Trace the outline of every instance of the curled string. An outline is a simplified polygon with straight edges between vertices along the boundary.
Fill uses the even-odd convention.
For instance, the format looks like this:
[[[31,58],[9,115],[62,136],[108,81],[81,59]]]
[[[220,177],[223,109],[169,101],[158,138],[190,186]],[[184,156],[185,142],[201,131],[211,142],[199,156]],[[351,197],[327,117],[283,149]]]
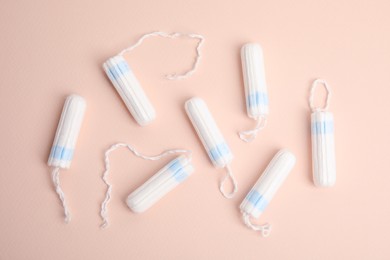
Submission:
[[[168,155],[178,153],[187,153],[190,160],[192,152],[188,150],[180,149],[168,150],[154,156],[150,156],[144,155],[138,152],[135,148],[128,144],[122,143],[116,143],[106,150],[104,156],[105,166],[105,170],[102,177],[103,181],[107,186],[107,189],[105,198],[101,205],[101,210],[100,214],[103,221],[101,225],[102,229],[103,228],[107,227],[109,223],[108,220],[107,207],[109,202],[111,198],[112,186],[108,181],[109,172],[110,168],[109,154],[115,150],[119,148],[124,147],[131,151],[134,155],[143,159],[153,161],[158,160]]]
[[[193,34],[173,33],[169,34],[165,32],[158,31],[150,33],[146,34],[145,34],[134,44],[121,51],[118,55],[121,56],[128,52],[132,51],[133,50],[137,47],[142,44],[145,39],[150,37],[157,36],[168,38],[172,38],[172,39],[180,37],[187,37],[197,39],[199,40],[196,49],[196,54],[197,54],[194,62],[191,68],[186,72],[182,74],[176,74],[176,73],[165,75],[166,78],[170,80],[178,80],[187,78],[192,75],[195,71],[199,63],[201,56],[201,52],[200,50],[202,45],[204,41],[204,37],[201,35],[197,34]]]
[[[312,84],[310,92],[309,103],[312,112],[319,111],[325,111],[328,109],[331,96],[332,96],[332,93],[330,88],[326,81],[322,79],[316,79]],[[318,84],[322,84],[325,88],[327,92],[326,101],[325,100],[325,105],[323,108],[315,107],[314,104],[314,97],[315,91],[318,85]]]
[[[66,201],[64,193],[61,188],[60,186],[59,173],[59,167],[55,167],[52,171],[51,176],[52,174],[52,179],[56,192],[57,193],[62,204],[64,210],[64,214],[65,218],[64,219],[66,223],[69,223],[71,219],[71,215],[66,204]]]
[[[245,142],[249,142],[253,141],[256,137],[259,131],[260,131],[264,128],[265,128],[267,122],[267,118],[264,116],[259,116],[256,120],[256,125],[254,129],[243,131],[239,132],[238,134],[241,140],[242,140]]]
[[[226,168],[227,172],[224,178],[221,180],[219,188],[220,192],[222,193],[225,198],[230,199],[234,197],[234,195],[238,190],[238,186],[234,176],[232,173],[232,171],[229,165],[228,165],[224,168]],[[226,193],[223,187],[224,185],[224,184],[228,178],[230,178],[232,182],[233,186],[233,191],[230,193]]]
[[[253,230],[256,231],[260,231],[263,237],[268,237],[271,231],[271,225],[267,223],[262,225],[256,225],[251,222],[250,215],[244,212],[243,213],[243,220],[246,225],[247,226]]]

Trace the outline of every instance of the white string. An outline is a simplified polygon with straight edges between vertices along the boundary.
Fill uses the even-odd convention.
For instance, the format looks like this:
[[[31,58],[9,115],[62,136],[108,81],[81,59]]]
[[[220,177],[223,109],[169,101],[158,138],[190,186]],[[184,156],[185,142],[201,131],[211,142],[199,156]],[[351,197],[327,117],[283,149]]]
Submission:
[[[326,81],[322,79],[316,79],[312,84],[310,92],[309,103],[312,112],[317,111],[324,111],[328,109],[330,100],[332,93],[330,88]],[[327,92],[327,95],[325,105],[323,108],[319,108],[314,106],[314,96],[316,88],[318,84],[323,84]]]
[[[107,207],[109,202],[111,198],[112,186],[108,181],[109,170],[110,170],[109,154],[115,150],[119,148],[124,147],[131,151],[134,155],[143,159],[147,160],[151,160],[153,161],[158,160],[168,155],[178,153],[187,153],[190,160],[192,152],[188,150],[180,149],[168,150],[154,156],[150,156],[144,155],[140,153],[133,147],[128,144],[122,143],[116,143],[106,150],[104,156],[105,166],[105,170],[102,178],[107,187],[106,195],[104,200],[101,205],[101,210],[100,214],[103,221],[101,227],[104,228],[108,226],[108,220]]]
[[[66,203],[65,196],[60,186],[59,173],[59,167],[55,167],[52,171],[52,179],[56,192],[58,195],[64,209],[65,221],[67,223],[69,223],[71,219],[71,215],[67,207]]]
[[[238,186],[233,174],[232,173],[231,169],[229,165],[228,165],[224,168],[226,168],[227,172],[224,178],[221,180],[219,188],[221,193],[222,193],[224,197],[229,199],[233,198],[234,194],[237,192],[238,188]],[[230,193],[226,193],[223,187],[225,182],[228,178],[230,178],[232,182],[233,186],[233,191]]]
[[[258,225],[252,224],[250,219],[250,215],[244,212],[243,213],[243,219],[245,224],[250,228],[255,231],[261,231],[261,233],[263,237],[268,237],[271,231],[271,225],[270,225],[267,223],[262,225]]]
[[[256,137],[259,131],[260,131],[264,128],[265,128],[267,122],[267,118],[264,116],[259,116],[256,120],[256,125],[254,129],[250,130],[242,131],[238,133],[240,139],[246,142],[250,142],[254,140]]]
[[[200,40],[199,41],[197,45],[196,50],[197,55],[191,69],[186,72],[182,74],[175,74],[177,73],[165,75],[166,78],[170,80],[177,80],[184,79],[192,75],[195,71],[199,63],[201,57],[201,53],[200,50],[202,45],[204,41],[204,37],[202,35],[196,34],[191,34],[175,33],[169,34],[165,32],[158,31],[150,33],[146,34],[145,34],[134,44],[121,51],[118,55],[121,56],[128,52],[132,51],[133,50],[137,47],[142,44],[145,39],[150,37],[157,36],[168,38],[172,38],[172,39],[180,37],[187,37],[192,38]]]

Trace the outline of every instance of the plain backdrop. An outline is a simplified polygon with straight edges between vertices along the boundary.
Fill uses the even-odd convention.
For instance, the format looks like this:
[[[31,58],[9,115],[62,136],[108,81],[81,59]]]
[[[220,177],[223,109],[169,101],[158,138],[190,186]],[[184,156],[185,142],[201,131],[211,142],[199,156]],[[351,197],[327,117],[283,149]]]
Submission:
[[[389,109],[390,87],[390,4],[388,0],[356,1],[348,0],[330,1],[326,0],[196,1],[168,0],[53,1],[1,0],[0,5],[0,228],[0,259],[232,259],[390,259],[390,222]],[[110,228],[101,231],[99,212],[106,188],[100,177],[104,169],[103,151],[118,141],[130,143],[146,154],[155,154],[169,148],[184,148],[193,150],[194,175],[144,214],[134,214],[126,207],[125,198],[173,157],[154,162],[137,159],[124,149],[112,153],[112,172],[113,196],[109,206]],[[147,39],[143,45],[125,56],[157,111],[157,119],[146,128],[137,125],[104,73],[102,63],[137,40],[141,35],[155,30],[200,33],[206,38],[198,70],[188,80],[172,81],[165,80],[163,74],[186,71],[195,57],[196,40]],[[308,102],[310,84],[317,76],[326,79],[334,92],[329,106],[335,117],[335,136],[337,167],[337,183],[333,189],[314,188],[311,169],[310,114]],[[87,99],[87,108],[71,169],[61,172],[61,183],[74,217],[70,224],[64,224],[62,208],[52,186],[47,160],[65,98],[74,92]],[[193,96],[202,97],[207,103],[235,156],[231,166],[239,184],[239,191],[233,200],[225,200],[218,191],[218,183],[225,173],[212,166],[184,111],[184,101]],[[244,227],[238,206],[279,148],[288,148],[297,156],[297,164],[258,223],[271,222],[274,230],[267,239]],[[263,46],[270,104],[269,123],[253,143],[247,144],[238,139],[237,131],[253,127],[254,123],[246,114],[239,48],[246,42],[258,42]]]

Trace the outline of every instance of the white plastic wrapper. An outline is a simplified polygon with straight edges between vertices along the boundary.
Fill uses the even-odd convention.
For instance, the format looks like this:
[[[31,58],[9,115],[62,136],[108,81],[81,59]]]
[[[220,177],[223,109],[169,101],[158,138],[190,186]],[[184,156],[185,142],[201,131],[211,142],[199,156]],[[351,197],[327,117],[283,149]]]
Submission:
[[[243,216],[244,223],[250,228],[256,231],[261,231],[263,236],[268,236],[272,227],[268,224],[256,225],[251,222],[251,218],[257,219],[264,211],[289,174],[295,164],[296,159],[294,155],[286,149],[282,149],[276,154],[267,167],[256,183],[247,195],[241,204],[240,209]]]
[[[246,142],[249,142],[255,139],[257,133],[265,127],[269,111],[269,103],[265,73],[263,56],[263,52],[261,46],[255,43],[248,43],[243,46],[241,50],[241,56],[243,77],[245,88],[245,93],[247,113],[250,118],[254,119],[257,123],[254,129],[240,132],[239,135],[242,140]]]
[[[118,55],[106,61],[103,65],[104,70],[111,81],[124,102],[126,106],[136,121],[139,125],[144,126],[148,124],[155,119],[156,115],[155,110],[151,103],[147,97],[139,82],[123,57]]]
[[[102,179],[107,186],[106,196],[101,205],[101,210],[100,214],[103,221],[102,226],[103,228],[109,226],[108,211],[108,204],[111,198],[112,188],[113,185],[108,181],[108,178],[111,166],[110,165],[109,155],[114,151],[120,148],[125,148],[131,152],[135,156],[147,161],[155,161],[172,154],[182,154],[171,161],[160,170],[142,185],[130,194],[126,200],[127,205],[133,212],[138,213],[143,212],[151,207],[191,175],[194,170],[191,160],[192,151],[181,149],[175,149],[167,150],[157,155],[153,155],[151,156],[140,153],[134,146],[124,143],[116,143],[106,150],[104,158],[105,166],[105,170],[103,174]]]
[[[187,156],[181,155],[167,164],[153,176],[147,181],[128,196],[126,201],[128,206],[133,212],[138,213],[144,212],[152,206],[181,183],[184,181],[193,173],[194,169],[190,159]]]
[[[49,166],[53,167],[52,174],[52,180],[60,200],[64,209],[65,222],[70,222],[71,218],[70,212],[67,206],[65,196],[60,186],[59,173],[60,169],[67,169],[70,167],[73,157],[76,144],[83,119],[86,106],[86,102],[81,96],[75,95],[71,95],[66,98],[61,117],[57,129],[51,150],[48,161]]]
[[[227,174],[220,184],[220,190],[224,197],[228,198],[232,198],[237,191],[237,184],[231,171],[230,164],[233,159],[233,155],[229,147],[221,133],[205,102],[201,99],[196,97],[185,102],[185,107],[187,114],[205,149],[213,165],[218,168],[226,168]],[[228,177],[230,177],[233,184],[233,190],[230,194],[224,191],[223,184]]]
[[[335,155],[334,132],[334,121],[333,114],[328,111],[329,101],[331,94],[330,88],[324,80],[315,80],[311,89],[310,106],[312,110],[311,119],[311,130],[312,152],[313,179],[316,186],[323,187],[331,187],[335,185],[336,179],[336,162]],[[325,87],[328,93],[325,108],[320,108],[314,107],[313,102],[314,92],[318,83],[322,83]]]

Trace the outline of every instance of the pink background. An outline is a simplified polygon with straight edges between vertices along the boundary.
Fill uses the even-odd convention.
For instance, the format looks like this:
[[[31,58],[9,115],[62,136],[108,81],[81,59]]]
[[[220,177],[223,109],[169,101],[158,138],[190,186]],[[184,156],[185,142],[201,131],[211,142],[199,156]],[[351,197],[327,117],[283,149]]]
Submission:
[[[315,1],[307,0],[285,1],[125,1],[18,1],[2,0],[0,11],[0,109],[1,113],[0,190],[0,259],[390,259],[390,217],[389,114],[390,76],[390,2],[386,0],[364,1]],[[124,203],[126,196],[172,158],[152,163],[137,159],[124,150],[115,152],[112,157],[113,198],[109,206],[110,228],[100,230],[99,208],[106,188],[101,179],[103,168],[103,150],[116,141],[129,142],[145,153],[154,154],[168,148],[186,148],[194,151],[195,174],[146,213],[138,215],[131,212]],[[173,82],[163,79],[164,73],[181,72],[190,67],[194,54],[195,40],[150,39],[126,57],[155,107],[158,115],[152,125],[142,128],[136,124],[102,70],[102,62],[134,42],[141,35],[155,30],[201,33],[207,38],[202,50],[203,55],[198,71],[187,80]],[[336,188],[319,190],[312,184],[311,169],[308,94],[311,81],[317,77],[324,77],[335,92],[329,108],[335,114],[336,148],[338,178]],[[62,209],[52,186],[47,160],[65,97],[75,92],[86,98],[88,105],[71,170],[61,172],[61,181],[73,215],[73,221],[67,226],[63,221]],[[239,192],[233,200],[226,200],[219,193],[217,185],[224,172],[213,168],[184,112],[184,101],[195,95],[205,99],[235,156],[232,166],[239,184]],[[283,147],[288,148],[296,154],[298,163],[258,223],[269,222],[274,226],[271,236],[266,239],[245,228],[237,207],[277,150]],[[243,143],[237,136],[237,131],[252,127],[254,122],[246,116],[239,50],[243,43],[256,41],[263,46],[270,103],[269,124],[252,144]]]

